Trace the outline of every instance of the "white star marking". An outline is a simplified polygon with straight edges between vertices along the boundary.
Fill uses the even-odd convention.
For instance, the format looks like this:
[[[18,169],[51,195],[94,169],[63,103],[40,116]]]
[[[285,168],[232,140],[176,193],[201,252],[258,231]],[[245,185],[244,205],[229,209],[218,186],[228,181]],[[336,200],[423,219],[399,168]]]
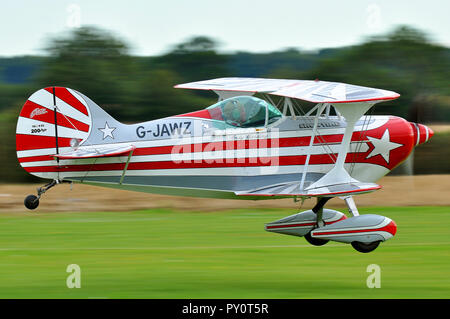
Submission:
[[[103,128],[98,128],[103,134],[103,139],[107,138],[108,137],[112,137],[110,138],[114,139],[114,137],[112,133],[116,128],[109,127],[108,123],[106,121],[105,123],[105,127]]]
[[[377,155],[381,155],[389,165],[390,155],[390,151],[391,151],[402,146],[403,146],[403,144],[395,143],[390,141],[390,136],[389,131],[387,128],[380,139],[368,136],[367,137],[370,141],[373,144],[374,148],[371,152],[366,158],[369,158]]]

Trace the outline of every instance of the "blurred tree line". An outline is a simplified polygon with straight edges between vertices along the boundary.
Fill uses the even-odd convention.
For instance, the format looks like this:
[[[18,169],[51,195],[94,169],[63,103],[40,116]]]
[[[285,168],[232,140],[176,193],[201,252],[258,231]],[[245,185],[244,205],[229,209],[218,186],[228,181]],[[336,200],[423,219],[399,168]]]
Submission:
[[[237,52],[232,54],[220,52],[218,42],[208,37],[198,36],[173,46],[167,53],[159,56],[142,57],[132,56],[127,42],[107,31],[93,27],[83,27],[50,40],[45,49],[49,56],[31,57],[0,58],[0,128],[4,141],[0,146],[0,157],[3,168],[0,174],[0,181],[19,182],[34,180],[19,167],[15,154],[15,129],[17,117],[24,102],[34,91],[47,86],[67,86],[87,95],[114,117],[123,122],[139,122],[197,110],[214,103],[216,97],[213,93],[173,89],[173,85],[185,82],[203,80],[217,77],[236,76],[329,80],[392,90],[402,94],[398,100],[384,103],[375,108],[375,113],[398,115],[411,121],[423,123],[436,122],[450,122],[450,94],[448,84],[450,68],[450,49],[432,42],[426,34],[410,27],[403,26],[385,35],[368,38],[361,44],[349,47],[322,50],[313,53],[290,49],[268,53]],[[428,160],[439,160],[439,152],[428,152],[423,164],[415,162],[416,172],[430,172],[430,168],[421,168]],[[435,173],[450,172],[449,163],[444,163],[431,171]],[[448,148],[448,139],[443,138],[435,148]]]

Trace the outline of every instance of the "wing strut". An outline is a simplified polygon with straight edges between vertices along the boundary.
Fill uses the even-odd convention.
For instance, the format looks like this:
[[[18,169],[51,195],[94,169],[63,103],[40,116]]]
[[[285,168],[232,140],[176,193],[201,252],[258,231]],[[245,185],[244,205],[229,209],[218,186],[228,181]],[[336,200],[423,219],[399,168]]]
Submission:
[[[340,149],[338,155],[335,165],[329,172],[317,181],[304,190],[311,190],[317,188],[326,187],[332,185],[351,183],[361,183],[350,176],[344,167],[346,157],[350,147],[350,144],[354,128],[356,123],[375,103],[361,102],[357,102],[353,103],[335,103],[333,105],[346,120],[346,126]]]
[[[123,171],[120,179],[119,184],[122,185],[123,180],[125,176],[125,174],[127,170],[130,160],[134,151],[134,149],[132,149],[129,154],[128,157],[128,158]]]
[[[346,203],[346,204],[350,213],[354,216],[359,216],[359,213],[353,198],[352,196],[346,196],[342,197]]]
[[[311,137],[307,153],[307,155],[304,167],[303,166],[303,171],[300,186],[300,190],[304,190],[304,184],[306,176],[308,169],[310,157],[312,150],[312,148],[316,134],[318,122],[319,117],[323,111],[326,105],[327,104],[320,103],[322,104],[318,105],[316,116],[315,116],[313,128],[311,132]]]

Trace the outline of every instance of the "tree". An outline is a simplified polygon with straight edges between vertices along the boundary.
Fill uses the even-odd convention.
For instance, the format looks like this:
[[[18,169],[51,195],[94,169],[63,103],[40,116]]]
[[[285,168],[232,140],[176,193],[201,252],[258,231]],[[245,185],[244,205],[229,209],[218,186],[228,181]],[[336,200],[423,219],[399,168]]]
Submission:
[[[413,110],[413,101],[430,101],[440,96],[449,94],[448,81],[450,69],[450,60],[447,48],[432,43],[424,33],[410,27],[402,26],[385,35],[370,38],[360,45],[348,48],[341,53],[322,60],[316,67],[302,74],[304,78],[337,81],[372,87],[377,87],[395,91],[402,95],[397,101],[388,102],[377,108],[376,112],[384,113],[389,104],[395,103],[396,107],[388,112],[400,116],[412,121],[426,121],[442,119],[441,114],[449,114],[449,106],[444,104],[429,103],[419,106],[415,105],[414,108],[421,107],[422,111]],[[415,114],[422,114],[422,118],[418,119]],[[434,109],[439,111],[432,112],[431,105]]]
[[[169,69],[180,75],[182,81],[186,82],[210,79],[211,78],[228,76],[229,72],[227,66],[228,59],[227,56],[217,53],[218,42],[210,38],[203,36],[198,36],[190,39],[175,46],[173,50],[167,54],[160,57],[156,60],[160,67]]]
[[[192,38],[185,42],[183,42],[175,46],[175,48],[173,51],[174,54],[182,54],[200,52],[205,52],[209,51],[211,52],[215,52],[217,47],[218,47],[218,43],[214,40],[205,36],[197,36]]]
[[[114,116],[120,116],[124,111],[121,105],[124,97],[127,93],[127,88],[131,85],[134,69],[133,61],[128,54],[128,47],[126,43],[106,31],[93,27],[83,27],[73,31],[67,36],[52,38],[46,49],[50,56],[50,60],[45,64],[37,81],[41,87],[54,85],[70,87],[92,98]]]

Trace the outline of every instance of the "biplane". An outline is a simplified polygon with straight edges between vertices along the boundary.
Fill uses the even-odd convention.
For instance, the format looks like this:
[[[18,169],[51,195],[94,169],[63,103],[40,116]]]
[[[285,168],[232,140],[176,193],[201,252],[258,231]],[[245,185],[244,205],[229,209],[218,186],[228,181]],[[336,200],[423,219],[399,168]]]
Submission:
[[[319,246],[331,241],[349,243],[359,252],[370,252],[395,235],[397,226],[390,218],[375,214],[359,215],[353,196],[376,191],[381,187],[375,182],[406,159],[416,146],[429,140],[434,132],[424,125],[409,122],[399,117],[373,114],[373,106],[377,103],[396,99],[400,95],[391,91],[342,83],[313,80],[294,80],[251,78],[219,78],[177,85],[174,88],[214,91],[218,96],[217,103],[198,111],[135,124],[123,124],[112,117],[85,95],[72,89],[63,87],[47,87],[32,94],[22,108],[18,121],[16,135],[17,156],[21,166],[29,173],[51,181],[37,190],[37,195],[28,195],[23,203],[29,210],[38,207],[41,196],[50,188],[60,183],[80,183],[143,192],[174,195],[252,200],[286,198],[302,201],[308,198],[317,198],[314,208],[265,224],[265,231],[303,237],[311,244]],[[323,207],[333,197],[343,198],[348,208],[348,215]]]

